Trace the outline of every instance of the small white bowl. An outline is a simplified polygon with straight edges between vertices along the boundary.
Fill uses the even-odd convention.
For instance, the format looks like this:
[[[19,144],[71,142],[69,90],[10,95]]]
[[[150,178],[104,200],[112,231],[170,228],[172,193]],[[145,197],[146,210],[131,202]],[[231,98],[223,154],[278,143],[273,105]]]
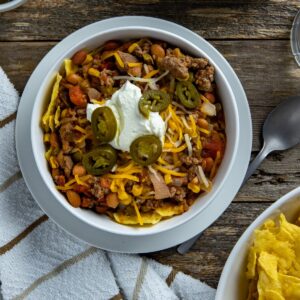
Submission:
[[[21,170],[26,183],[36,201],[49,217],[64,229],[78,238],[94,246],[111,251],[134,253],[143,253],[156,251],[174,246],[190,238],[204,230],[218,218],[229,205],[240,187],[248,165],[251,151],[252,135],[252,129],[250,112],[246,96],[238,77],[223,56],[209,43],[191,31],[174,23],[155,18],[132,16],[125,16],[100,21],[89,25],[73,33],[59,43],[43,58],[30,77],[24,90],[20,101],[16,123],[16,149]],[[90,211],[71,207],[64,197],[56,189],[48,169],[44,156],[45,149],[42,140],[42,131],[40,127],[40,119],[46,104],[46,98],[50,94],[55,75],[62,65],[64,58],[69,57],[79,49],[87,47],[92,48],[110,39],[122,39],[138,37],[147,36],[165,40],[179,47],[192,54],[207,57],[216,68],[216,78],[225,111],[227,140],[225,156],[214,182],[213,190],[208,194],[201,197],[186,213],[161,222],[153,226],[144,228],[121,225],[114,222],[104,215],[98,215]]]
[[[184,223],[204,209],[215,197],[218,192],[224,187],[223,184],[231,169],[234,160],[237,159],[236,153],[239,136],[237,105],[230,86],[222,71],[209,55],[196,47],[187,40],[166,31],[149,28],[132,26],[132,27],[115,28],[92,36],[87,36],[79,43],[75,45],[71,45],[67,52],[51,66],[49,66],[49,71],[41,85],[33,107],[33,115],[31,123],[31,139],[33,152],[41,176],[53,195],[53,201],[59,201],[71,213],[83,221],[109,232],[126,235],[147,235],[156,233],[171,229]],[[121,225],[113,221],[109,218],[103,215],[102,216],[88,210],[77,208],[73,208],[66,199],[56,188],[50,173],[44,156],[45,148],[43,141],[43,133],[39,124],[47,102],[49,97],[55,75],[63,66],[63,60],[70,57],[76,52],[81,49],[86,48],[91,50],[109,40],[126,40],[141,37],[148,37],[162,40],[174,45],[186,52],[196,56],[206,57],[214,66],[216,70],[216,81],[220,98],[224,108],[227,140],[225,154],[223,160],[213,184],[212,190],[207,194],[200,196],[188,211],[183,214],[161,222],[151,227],[140,228]]]
[[[289,222],[295,222],[300,213],[300,186],[282,197],[273,204],[260,215],[256,219],[247,229],[238,241],[227,260],[222,272],[218,286],[215,300],[222,300],[227,299],[234,300],[247,299],[248,281],[245,274],[246,273],[247,257],[249,249],[253,241],[253,234],[255,229],[260,227],[267,219],[276,219],[280,213],[284,213]]]

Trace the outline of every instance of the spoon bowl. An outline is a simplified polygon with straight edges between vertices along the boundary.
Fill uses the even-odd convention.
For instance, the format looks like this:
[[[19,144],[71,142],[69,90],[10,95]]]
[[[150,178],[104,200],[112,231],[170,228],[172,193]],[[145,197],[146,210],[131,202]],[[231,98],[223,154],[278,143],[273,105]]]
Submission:
[[[300,143],[300,96],[294,96],[287,99],[287,100],[280,104],[272,111],[270,113],[264,123],[263,130],[263,136],[265,143],[269,145],[269,147],[275,150],[286,150]]]

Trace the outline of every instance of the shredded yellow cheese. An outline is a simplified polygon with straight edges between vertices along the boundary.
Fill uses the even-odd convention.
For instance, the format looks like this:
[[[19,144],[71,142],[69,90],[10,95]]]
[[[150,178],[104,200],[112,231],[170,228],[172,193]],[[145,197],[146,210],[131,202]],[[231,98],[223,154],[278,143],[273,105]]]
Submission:
[[[172,152],[176,153],[181,152],[187,148],[187,146],[188,145],[184,144],[182,146],[175,148],[164,148],[163,151],[166,152]]]
[[[117,62],[121,68],[124,68],[124,63],[121,58],[119,54],[116,52],[115,51],[114,55]]]
[[[108,177],[112,179],[128,179],[134,181],[139,182],[139,178],[135,176],[127,174],[108,174]]]
[[[77,184],[82,185],[87,187],[90,185],[87,184],[83,181],[82,181],[78,175],[76,175],[74,176]]]
[[[131,62],[127,63],[128,67],[131,67],[129,68],[134,67],[138,67],[142,66],[142,63],[140,62]]]
[[[197,136],[196,143],[196,148],[199,150],[203,149],[202,148],[202,143],[200,137],[201,136]]]
[[[49,161],[51,155],[53,150],[51,146],[46,152],[45,155],[46,160]]]
[[[170,164],[166,161],[160,156],[158,159],[158,162],[161,164],[165,165],[169,165]]]
[[[154,165],[154,167],[155,169],[160,171],[165,174],[168,174],[179,177],[183,177],[187,176],[187,173],[178,172],[173,170],[168,169],[158,165]]]
[[[191,115],[189,117],[191,124],[192,132],[191,136],[193,137],[197,137],[197,129],[194,117]]]
[[[48,106],[47,110],[43,116],[42,119],[42,125],[46,132],[48,132],[50,128],[50,116],[53,116],[55,110],[56,104],[56,100],[58,96],[59,89],[59,85],[62,78],[63,77],[59,74],[56,75],[56,80],[52,90],[52,93],[49,105]],[[54,123],[52,127],[53,129],[54,132]]]
[[[60,125],[60,121],[59,121],[61,110],[60,106],[58,106],[55,113],[54,117],[54,121],[55,127],[56,128]]]
[[[132,188],[132,194],[136,197],[140,196],[141,195],[143,190],[143,186],[141,185],[134,184]]]
[[[164,177],[165,182],[168,186],[168,184],[172,183],[172,178],[171,174],[165,174]]]
[[[76,177],[68,181],[65,185],[65,187],[67,187],[73,184],[73,183],[77,183],[77,181],[78,180],[82,182],[86,181],[87,180],[92,176],[90,175],[84,175],[86,176],[78,177],[77,180],[76,179]]]
[[[137,205],[135,201],[133,199],[132,203],[136,213],[139,224],[141,225],[145,224],[143,222],[143,220],[140,213]]]
[[[109,51],[105,53],[101,56],[102,61],[103,60],[105,60],[110,57],[114,56],[115,51],[114,53],[114,51]]]
[[[86,56],[86,58],[82,64],[84,65],[89,63],[93,60],[93,56],[89,54]]]
[[[198,127],[199,131],[205,133],[206,135],[210,135],[211,132],[209,130],[199,127],[199,129]]]
[[[76,130],[84,134],[88,133],[86,131],[86,130],[78,125],[77,125],[73,128]]]
[[[201,189],[199,184],[196,184],[191,182],[188,184],[188,188],[194,192],[195,193],[199,193]]]
[[[151,78],[159,72],[159,70],[153,70],[151,71],[144,76],[143,78],[147,78],[145,79],[150,78]]]
[[[100,71],[94,68],[89,68],[88,70],[88,74],[92,76],[97,77],[99,78],[100,76]]]
[[[57,169],[59,166],[58,162],[57,161],[54,156],[51,156],[49,160],[50,164],[53,169]]]
[[[132,43],[128,49],[128,52],[131,53],[133,52],[135,48],[139,46],[137,43],[133,43],[133,45]]]
[[[71,59],[65,59],[64,61],[66,76],[70,76],[68,75],[73,74],[77,72],[78,71],[78,67],[75,65],[73,63]]]
[[[94,104],[104,105],[106,102],[106,100],[105,99],[99,100],[91,99],[90,101]]]
[[[50,140],[50,135],[51,134],[47,133],[45,134],[44,135],[44,139],[43,137],[44,142],[49,142]]]

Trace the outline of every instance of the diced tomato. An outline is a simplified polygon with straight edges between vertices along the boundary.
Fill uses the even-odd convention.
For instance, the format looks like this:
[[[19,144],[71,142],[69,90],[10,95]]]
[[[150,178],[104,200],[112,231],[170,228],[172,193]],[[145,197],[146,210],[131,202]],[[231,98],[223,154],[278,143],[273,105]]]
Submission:
[[[211,157],[215,159],[218,151],[220,151],[221,155],[224,153],[225,146],[224,142],[220,137],[218,134],[212,134],[211,139],[203,143],[203,146],[202,155],[204,158]]]
[[[87,99],[85,95],[81,89],[79,85],[77,85],[69,88],[69,94],[71,102],[77,106],[84,107],[85,107],[87,103]]]

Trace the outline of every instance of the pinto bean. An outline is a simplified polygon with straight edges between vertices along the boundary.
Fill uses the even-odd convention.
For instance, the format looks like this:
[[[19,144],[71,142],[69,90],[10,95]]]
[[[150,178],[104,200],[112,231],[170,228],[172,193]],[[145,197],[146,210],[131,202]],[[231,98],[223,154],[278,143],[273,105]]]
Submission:
[[[204,97],[206,97],[211,103],[215,103],[215,97],[213,93],[207,92],[205,94],[204,92]]]
[[[165,51],[162,47],[161,45],[157,44],[152,44],[151,47],[151,54],[157,58],[163,58],[165,55]]]
[[[78,65],[82,64],[85,60],[87,56],[87,52],[83,50],[81,50],[79,51],[74,54],[72,58],[72,62],[76,65]]]
[[[81,198],[79,194],[74,191],[70,190],[69,189],[66,193],[69,203],[74,207],[79,207],[81,203]]]
[[[86,169],[82,166],[84,165],[78,164],[76,164],[73,168],[72,172],[74,176],[76,175],[80,176],[84,176],[86,173]]]
[[[69,82],[75,85],[79,83],[83,80],[83,78],[77,74],[73,73],[74,74],[69,74],[66,79]]]
[[[106,196],[106,202],[108,207],[115,208],[119,205],[119,199],[117,195],[117,193],[111,193]]]
[[[198,123],[199,127],[206,129],[207,129],[209,125],[207,121],[208,120],[203,119],[205,118],[200,118],[197,120],[197,125]]]

